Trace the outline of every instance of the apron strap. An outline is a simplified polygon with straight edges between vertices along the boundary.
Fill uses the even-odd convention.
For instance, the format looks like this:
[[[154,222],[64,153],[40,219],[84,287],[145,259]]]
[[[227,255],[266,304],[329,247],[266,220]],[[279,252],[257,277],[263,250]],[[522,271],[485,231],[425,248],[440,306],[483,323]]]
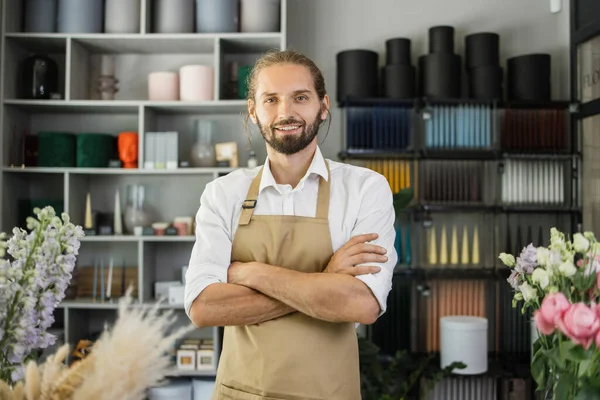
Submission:
[[[329,206],[330,200],[330,185],[331,177],[329,167],[327,160],[324,160],[327,169],[328,179],[326,180],[322,177],[320,177],[318,193],[317,207],[316,214],[316,218],[324,219],[328,219]]]
[[[251,183],[246,199],[242,204],[242,209],[239,221],[239,225],[248,225],[250,221],[256,206],[263,170],[262,166],[258,173]],[[327,219],[329,210],[330,194],[330,183],[331,177],[328,162],[325,160],[328,175],[328,179],[326,180],[322,177],[320,177],[317,203],[316,218]]]
[[[261,167],[258,173],[251,183],[246,199],[242,204],[242,209],[239,222],[239,225],[248,225],[255,209],[260,186],[261,179],[264,167]]]

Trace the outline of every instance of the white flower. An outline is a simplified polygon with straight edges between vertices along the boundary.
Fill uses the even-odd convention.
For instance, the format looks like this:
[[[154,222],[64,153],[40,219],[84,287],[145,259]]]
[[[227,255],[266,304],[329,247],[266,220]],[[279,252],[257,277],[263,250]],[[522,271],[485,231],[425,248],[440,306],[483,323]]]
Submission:
[[[500,253],[499,258],[505,265],[509,267],[513,267],[515,264],[515,258],[513,255],[505,253]]]
[[[537,261],[539,265],[544,266],[547,264],[549,258],[550,252],[547,248],[543,247],[537,247],[536,251],[537,257]]]
[[[559,266],[559,270],[565,277],[569,277],[573,276],[577,272],[577,268],[575,266],[572,262],[564,262]]]
[[[526,302],[531,300],[535,300],[537,297],[537,290],[531,286],[526,282],[525,282],[520,286],[520,290],[523,296],[523,298]]]
[[[548,288],[549,282],[549,276],[547,272],[547,271],[542,268],[536,268],[533,273],[532,276],[532,281],[539,284],[542,289],[546,289],[547,286]]]
[[[577,252],[582,253],[583,253],[587,252],[590,246],[590,244],[589,240],[584,237],[585,236],[580,233],[575,233],[573,237],[573,242],[574,248]]]

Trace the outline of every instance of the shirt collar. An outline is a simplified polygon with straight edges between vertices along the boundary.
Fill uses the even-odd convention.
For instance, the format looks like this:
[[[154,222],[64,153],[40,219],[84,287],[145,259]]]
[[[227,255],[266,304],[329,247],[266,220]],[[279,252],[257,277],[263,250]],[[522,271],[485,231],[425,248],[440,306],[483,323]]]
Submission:
[[[329,177],[325,159],[324,158],[318,145],[310,165],[305,175],[300,181],[298,186],[301,187],[306,179],[313,174],[319,175],[327,181]],[[259,194],[264,189],[271,186],[276,187],[277,184],[272,174],[268,157],[267,157],[265,161],[259,189]]]

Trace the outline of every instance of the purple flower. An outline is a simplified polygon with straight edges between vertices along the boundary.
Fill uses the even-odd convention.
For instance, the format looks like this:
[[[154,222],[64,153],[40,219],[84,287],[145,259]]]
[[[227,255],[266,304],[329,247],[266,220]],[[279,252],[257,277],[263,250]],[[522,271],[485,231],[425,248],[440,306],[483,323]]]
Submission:
[[[516,263],[515,270],[523,274],[532,274],[534,269],[537,265],[537,252],[536,247],[530,244],[523,249],[519,257],[517,257]]]
[[[514,290],[518,290],[519,284],[520,284],[520,280],[519,277],[520,277],[519,273],[515,270],[513,270],[510,275],[508,279],[507,277],[507,281]]]
[[[13,229],[13,236],[5,243],[0,243],[14,259],[14,261],[0,260],[0,327],[0,339],[4,345],[0,352],[0,371],[11,372],[12,384],[22,377],[21,363],[34,349],[43,349],[55,343],[56,337],[45,331],[54,323],[54,309],[64,297],[64,293],[70,282],[83,231],[80,227],[76,227],[68,221],[68,216],[63,215],[64,225],[50,206],[40,210],[34,210],[40,220],[28,219],[28,227],[30,233],[18,228]],[[14,309],[8,306],[15,304]]]

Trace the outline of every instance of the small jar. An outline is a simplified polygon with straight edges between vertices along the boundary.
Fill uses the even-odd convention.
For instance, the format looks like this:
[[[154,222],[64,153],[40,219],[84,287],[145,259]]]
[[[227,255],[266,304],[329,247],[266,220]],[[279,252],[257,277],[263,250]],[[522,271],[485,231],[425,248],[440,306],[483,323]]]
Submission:
[[[248,168],[255,168],[257,165],[257,159],[254,151],[250,151],[248,160],[247,164]]]

